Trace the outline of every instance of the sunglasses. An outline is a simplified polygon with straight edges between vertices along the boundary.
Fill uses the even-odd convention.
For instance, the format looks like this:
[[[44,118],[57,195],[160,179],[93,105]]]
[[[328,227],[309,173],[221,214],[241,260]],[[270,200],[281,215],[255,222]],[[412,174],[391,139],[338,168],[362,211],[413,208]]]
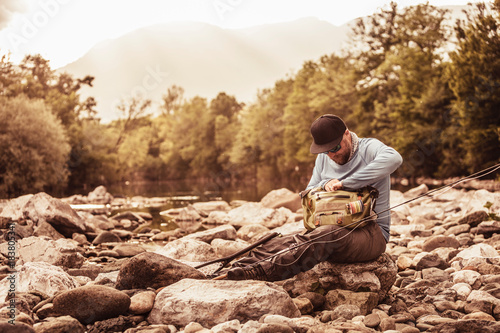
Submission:
[[[325,152],[324,153],[326,154],[331,153],[335,153],[341,149],[341,145],[339,143],[337,146],[332,149]]]

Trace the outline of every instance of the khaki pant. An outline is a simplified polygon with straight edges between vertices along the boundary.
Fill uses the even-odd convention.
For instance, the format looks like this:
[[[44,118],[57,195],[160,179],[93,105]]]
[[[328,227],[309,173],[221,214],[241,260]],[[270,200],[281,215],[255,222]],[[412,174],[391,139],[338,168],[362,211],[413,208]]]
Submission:
[[[376,222],[371,222],[362,228],[348,229],[332,225],[321,226],[314,230],[305,234],[298,233],[275,238],[267,242],[250,252],[248,256],[237,261],[232,265],[241,267],[259,262],[266,273],[269,281],[277,281],[289,278],[303,271],[307,271],[320,262],[325,261],[340,263],[349,263],[369,261],[376,259],[385,251],[386,243],[380,228]],[[315,240],[310,243],[297,247],[290,251],[283,251],[289,248],[311,240]],[[272,258],[261,262],[271,256]]]

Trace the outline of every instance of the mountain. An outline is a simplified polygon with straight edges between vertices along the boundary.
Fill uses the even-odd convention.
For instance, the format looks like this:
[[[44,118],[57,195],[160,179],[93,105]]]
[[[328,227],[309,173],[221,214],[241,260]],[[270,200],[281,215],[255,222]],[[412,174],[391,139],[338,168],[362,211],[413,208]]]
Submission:
[[[98,103],[97,108],[104,123],[119,117],[116,107],[120,101],[136,96],[152,99],[154,108],[161,104],[161,98],[170,86],[175,85],[184,88],[186,99],[197,95],[212,100],[220,91],[235,96],[238,101],[247,103],[254,100],[259,90],[272,87],[275,82],[297,72],[306,60],[316,61],[324,55],[340,51],[347,40],[351,22],[339,27],[315,18],[306,18],[288,22],[264,25],[242,29],[224,29],[208,24],[196,22],[181,22],[157,25],[139,29],[112,40],[99,43],[80,59],[60,69],[79,78],[89,75],[95,76],[94,87],[82,89],[82,97],[93,96]],[[457,18],[464,18],[463,10],[467,6],[448,6],[442,7],[450,11],[448,24],[452,26]]]
[[[157,25],[139,29],[115,39],[99,43],[80,59],[58,70],[67,72],[78,78],[89,74],[95,77],[94,86],[82,91],[82,96],[94,96],[98,103],[97,108],[100,116],[104,122],[115,119],[119,116],[116,106],[122,99],[128,99],[131,95],[152,99],[158,106],[168,87],[175,84],[185,89],[185,97],[201,96],[211,100],[221,91],[234,96],[239,102],[251,102],[259,90],[272,87],[276,81],[296,72],[306,60],[317,60],[323,55],[332,53],[340,50],[349,30],[348,24],[338,27],[315,18],[306,18],[290,22],[258,26],[244,29],[223,29],[209,24],[193,22],[182,22]]]

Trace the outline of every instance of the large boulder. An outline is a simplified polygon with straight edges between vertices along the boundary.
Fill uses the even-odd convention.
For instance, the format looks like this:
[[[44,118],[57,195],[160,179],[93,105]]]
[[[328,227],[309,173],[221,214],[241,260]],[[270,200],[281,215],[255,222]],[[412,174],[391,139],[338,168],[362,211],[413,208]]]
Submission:
[[[223,225],[217,227],[202,231],[193,233],[184,237],[186,239],[193,239],[209,243],[215,238],[219,238],[227,240],[235,240],[237,235],[236,230],[233,226],[229,225]]]
[[[113,196],[107,191],[106,187],[105,187],[101,185],[101,186],[96,187],[92,192],[88,193],[87,198],[88,202],[94,204],[108,204],[112,202],[113,200]]]
[[[202,241],[190,238],[183,237],[183,238],[167,243],[164,247],[159,249],[155,251],[157,253],[173,259],[185,261],[196,262],[200,262],[209,261],[217,258],[215,251],[210,245]]]
[[[87,230],[83,219],[72,209],[70,205],[43,192],[41,192],[32,196],[21,209],[23,213],[23,218],[31,220],[36,224],[42,221],[49,223],[56,230],[65,237],[70,238],[73,233],[83,233]]]
[[[91,285],[77,288],[64,292],[56,296],[53,301],[54,311],[59,314],[68,315],[79,320],[82,324],[89,324],[97,321],[116,317],[127,313],[131,301],[129,296],[123,292],[110,287],[98,285]]]
[[[383,300],[393,285],[396,279],[398,269],[395,263],[387,253],[383,253],[380,257],[373,261],[361,263],[351,263],[347,264],[333,263],[327,261],[319,263],[310,270],[302,272],[291,278],[284,281],[283,285],[284,288],[293,298],[308,292],[318,292],[324,294],[333,289],[338,289],[354,291],[372,292],[378,294],[379,301]]]
[[[212,327],[221,323],[236,319],[242,322],[250,320],[257,320],[264,314],[270,315],[274,314],[292,318],[300,316],[300,312],[288,294],[280,287],[272,283],[259,281],[233,281],[225,280],[221,281],[185,279],[163,289],[157,294],[154,306],[148,318],[148,322],[152,324],[172,324],[178,326],[184,326],[192,322],[196,322],[206,327]]]
[[[184,278],[199,279],[204,279],[205,275],[190,266],[181,263],[177,261],[156,253],[144,252],[130,259],[121,266],[117,279],[116,287],[121,290],[128,289],[145,289],[149,287],[156,289],[175,283]]]
[[[85,259],[81,252],[77,242],[71,239],[59,239],[55,241],[47,237],[38,237],[32,236],[18,240],[17,247],[17,254],[19,258],[17,262],[18,266],[28,262],[46,262],[50,264],[67,268],[79,268],[83,263]],[[0,252],[7,257],[9,250],[8,243],[2,243],[0,246]]]
[[[224,218],[224,222],[232,225],[236,227],[240,227],[251,224],[258,223],[268,228],[274,228],[279,227],[291,220],[294,219],[293,213],[287,208],[282,207],[277,209],[269,208],[264,207],[261,203],[252,202],[248,202],[228,212]]]
[[[28,201],[33,197],[33,194],[27,194],[14,199],[8,201],[5,207],[1,210],[0,215],[0,228],[7,228],[9,222],[19,222],[24,220],[23,209]]]
[[[36,291],[41,292],[49,296],[52,296],[59,292],[75,288],[81,286],[78,282],[61,268],[44,262],[28,262],[18,268],[17,273],[9,274],[7,277],[0,281],[0,303],[3,302],[9,291],[12,282],[16,283],[15,289],[17,293]]]
[[[301,208],[301,199],[298,193],[292,191],[286,188],[281,188],[283,189],[279,189],[271,191],[263,197],[260,202],[263,206],[269,208],[277,208],[284,207],[289,209],[293,212],[295,212]]]

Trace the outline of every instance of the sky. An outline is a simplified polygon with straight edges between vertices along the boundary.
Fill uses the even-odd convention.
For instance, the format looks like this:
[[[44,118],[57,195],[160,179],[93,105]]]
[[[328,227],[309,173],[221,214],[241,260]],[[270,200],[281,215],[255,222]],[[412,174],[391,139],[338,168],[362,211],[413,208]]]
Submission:
[[[142,27],[171,21],[196,21],[208,23],[229,29],[243,28],[263,24],[290,21],[304,17],[315,17],[339,26],[355,18],[372,14],[391,1],[383,0],[197,0],[0,0],[0,54],[9,53],[11,61],[17,63],[27,54],[40,54],[49,61],[52,68],[56,69],[76,60],[82,56],[100,41],[115,38]],[[463,5],[477,0],[428,0],[434,6]],[[427,2],[418,0],[395,1],[402,7],[409,5]]]

